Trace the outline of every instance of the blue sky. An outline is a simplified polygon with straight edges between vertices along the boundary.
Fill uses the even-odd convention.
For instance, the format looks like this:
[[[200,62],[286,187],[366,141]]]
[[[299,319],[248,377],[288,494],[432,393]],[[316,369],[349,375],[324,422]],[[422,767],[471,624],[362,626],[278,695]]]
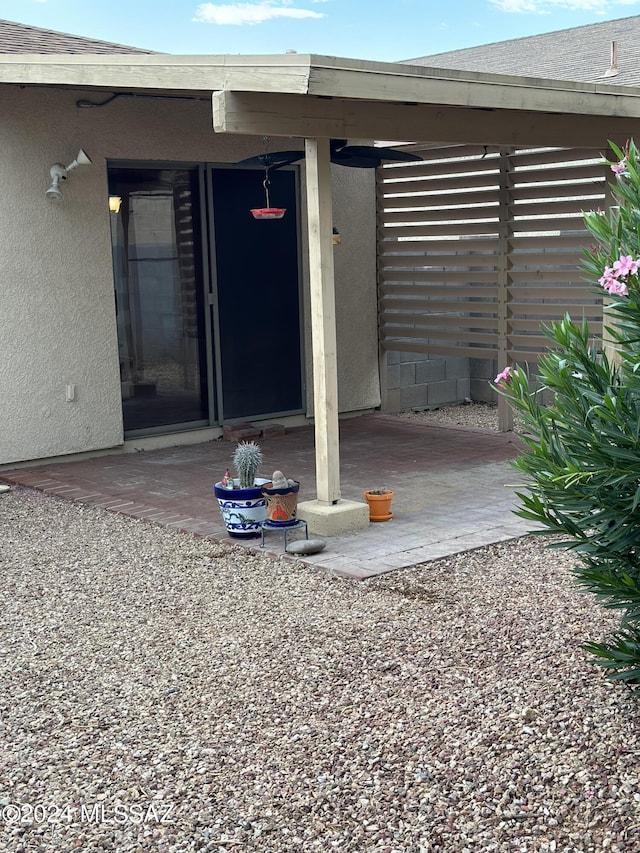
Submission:
[[[394,61],[640,14],[640,0],[254,0],[199,3],[193,0],[39,0],[0,0],[0,18],[170,53],[201,54],[276,54],[291,51],[386,61]]]

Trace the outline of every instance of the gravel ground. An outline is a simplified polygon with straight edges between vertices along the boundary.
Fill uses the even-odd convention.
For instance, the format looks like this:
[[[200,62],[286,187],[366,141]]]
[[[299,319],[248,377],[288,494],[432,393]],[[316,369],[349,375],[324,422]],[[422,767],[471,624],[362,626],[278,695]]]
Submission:
[[[362,583],[340,580],[295,563],[271,559],[21,489],[0,496],[0,585],[3,601],[0,654],[0,850],[21,853],[85,851],[177,853],[181,851],[351,851],[355,853],[478,853],[482,851],[640,851],[639,732],[636,700],[623,688],[608,685],[578,646],[613,625],[611,616],[574,588],[568,557],[529,538],[480,549]]]
[[[498,409],[496,404],[487,403],[475,402],[421,411],[412,411],[397,413],[397,417],[416,420],[423,420],[430,423],[442,423],[451,426],[460,426],[493,430],[498,430]]]

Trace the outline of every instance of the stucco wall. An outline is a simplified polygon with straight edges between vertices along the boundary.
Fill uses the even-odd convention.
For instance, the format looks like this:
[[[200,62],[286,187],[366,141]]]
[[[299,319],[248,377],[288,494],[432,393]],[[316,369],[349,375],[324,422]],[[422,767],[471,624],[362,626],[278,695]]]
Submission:
[[[376,207],[375,170],[364,170],[333,166],[334,206],[334,223],[340,232],[341,243],[334,248],[338,352],[339,411],[353,411],[380,406],[380,387],[378,367],[376,245],[375,213]]]
[[[262,151],[262,139],[213,135],[210,101],[192,102],[121,98],[100,109],[78,109],[76,99],[102,100],[101,93],[0,86],[0,105],[4,119],[0,124],[0,176],[4,199],[0,208],[0,315],[2,422],[0,433],[0,464],[118,446],[123,440],[107,191],[107,159],[233,162]],[[344,240],[336,249],[336,294],[338,319],[340,407],[343,412],[372,407],[380,403],[377,366],[375,271],[375,206],[372,173],[341,169],[336,176],[335,218]],[[63,188],[65,200],[57,205],[45,199],[49,168],[53,162],[70,163],[82,146],[95,165],[73,171]],[[66,385],[76,385],[76,400],[66,402]],[[296,147],[293,140],[271,140],[270,144]],[[307,365],[311,360],[308,330],[305,343]]]

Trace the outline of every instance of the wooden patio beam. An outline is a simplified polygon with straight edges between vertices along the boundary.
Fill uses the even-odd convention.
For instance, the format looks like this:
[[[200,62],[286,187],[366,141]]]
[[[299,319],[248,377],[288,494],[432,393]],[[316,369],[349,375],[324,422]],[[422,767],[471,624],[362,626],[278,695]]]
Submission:
[[[295,94],[221,91],[213,93],[213,125],[216,132],[275,136],[396,139],[435,143],[467,143],[518,146],[522,145],[607,148],[607,139],[623,142],[631,136],[640,137],[640,118],[616,116],[562,114],[527,110],[446,106],[434,104],[400,103],[329,98]]]

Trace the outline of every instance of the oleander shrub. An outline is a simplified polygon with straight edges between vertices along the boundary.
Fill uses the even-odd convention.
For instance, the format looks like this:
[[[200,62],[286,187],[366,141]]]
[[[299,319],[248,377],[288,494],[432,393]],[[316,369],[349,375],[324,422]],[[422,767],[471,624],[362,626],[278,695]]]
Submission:
[[[633,690],[640,689],[640,173],[638,148],[632,140],[622,149],[611,143],[614,204],[606,214],[601,211],[584,213],[585,222],[596,243],[585,253],[583,269],[604,301],[603,339],[593,337],[585,320],[567,317],[543,329],[550,346],[539,362],[535,381],[522,366],[507,367],[494,381],[499,392],[507,397],[519,422],[525,449],[513,463],[526,477],[526,485],[518,492],[520,516],[542,525],[542,533],[555,535],[551,547],[570,548],[576,558],[575,573],[579,585],[606,606],[619,612],[620,624],[610,635],[587,642],[584,647],[612,680],[623,682]]]

